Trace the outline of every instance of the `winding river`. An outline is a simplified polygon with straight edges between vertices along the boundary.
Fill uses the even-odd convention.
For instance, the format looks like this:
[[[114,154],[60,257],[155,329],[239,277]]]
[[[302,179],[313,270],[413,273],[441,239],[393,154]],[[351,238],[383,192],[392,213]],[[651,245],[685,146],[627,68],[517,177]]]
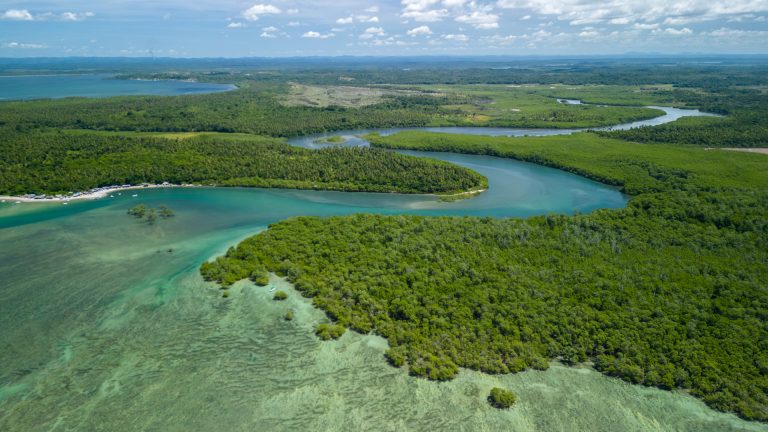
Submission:
[[[338,341],[320,343],[311,330],[325,316],[280,279],[272,279],[270,288],[257,288],[245,281],[234,285],[231,299],[222,299],[216,289],[202,281],[197,270],[201,262],[223,253],[230,246],[274,222],[297,215],[339,215],[363,212],[394,214],[518,216],[624,207],[628,199],[613,188],[558,170],[495,157],[418,152],[471,168],[489,177],[490,190],[474,198],[446,204],[431,196],[255,189],[174,188],[146,190],[95,201],[39,204],[0,204],[0,362],[0,430],[48,431],[185,430],[507,430],[526,431],[767,430],[764,426],[711,410],[688,395],[631,385],[585,368],[552,367],[548,370],[498,376],[463,370],[453,382],[437,383],[409,377],[405,371],[388,366],[382,356],[387,342],[379,337],[348,332]],[[169,205],[178,216],[151,226],[134,221],[124,213],[139,201],[150,206]],[[493,410],[484,399],[490,388],[499,384],[514,389],[520,403],[510,411]],[[425,128],[433,131],[495,135],[552,135],[574,131],[465,128]],[[664,122],[699,112],[664,108],[666,115],[650,122]],[[349,137],[348,145],[366,145],[357,136],[367,130],[330,133]],[[280,287],[291,294],[286,302],[272,302],[270,289]],[[314,147],[315,136],[292,139],[290,144]],[[288,308],[295,310],[295,319],[288,323],[282,318]]]

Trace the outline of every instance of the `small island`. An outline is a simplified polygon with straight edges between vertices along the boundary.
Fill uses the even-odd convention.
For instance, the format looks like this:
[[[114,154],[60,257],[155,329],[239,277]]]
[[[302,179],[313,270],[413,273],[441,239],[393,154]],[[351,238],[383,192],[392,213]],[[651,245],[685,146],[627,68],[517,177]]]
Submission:
[[[316,328],[315,333],[320,339],[325,340],[338,339],[345,333],[346,329],[344,326],[336,324],[326,323],[321,323]]]
[[[339,135],[334,135],[332,136],[328,136],[319,138],[312,141],[316,144],[332,144],[339,145],[347,143],[347,138]]]
[[[172,210],[165,206],[161,206],[156,209],[147,206],[143,204],[139,204],[128,210],[127,214],[137,219],[143,220],[151,225],[157,222],[158,217],[162,219],[167,219],[175,216],[175,214]]]
[[[503,409],[507,409],[514,405],[517,399],[515,394],[508,390],[497,387],[494,387],[491,391],[488,397],[489,403],[496,408]]]

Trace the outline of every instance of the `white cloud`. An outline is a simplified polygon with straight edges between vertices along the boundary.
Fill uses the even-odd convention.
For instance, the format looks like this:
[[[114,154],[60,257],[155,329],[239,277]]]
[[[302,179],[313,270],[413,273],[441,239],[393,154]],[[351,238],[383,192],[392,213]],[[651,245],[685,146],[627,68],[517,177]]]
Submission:
[[[559,20],[569,21],[575,25],[591,23],[608,22],[615,19],[625,18],[631,22],[637,21],[648,22],[668,20],[667,25],[678,25],[694,22],[711,21],[731,16],[768,11],[768,0],[687,0],[681,1],[659,0],[608,0],[591,2],[583,0],[498,0],[496,4],[499,8],[529,10],[541,15],[557,16]]]
[[[365,12],[370,13],[378,13],[380,9],[379,6],[374,5],[365,9]]]
[[[440,3],[440,0],[401,0],[401,3],[404,7],[400,18],[411,19],[418,22],[432,22],[439,21],[449,15],[448,10],[443,8],[441,9],[433,9],[433,7],[439,7]]]
[[[262,32],[260,35],[261,38],[277,38],[277,35],[273,33],[266,32]]]
[[[245,27],[245,24],[241,22],[230,22],[227,26],[227,28],[235,29],[237,28],[241,28]]]
[[[686,28],[679,29],[673,28],[667,28],[663,30],[654,30],[653,33],[661,33],[669,35],[677,36],[684,35],[689,35],[693,33],[692,29]]]
[[[383,29],[384,28],[378,27],[369,27],[363,32],[366,34],[370,34],[377,35],[381,36],[386,34]]]
[[[407,30],[407,35],[414,37],[416,36],[423,35],[430,35],[433,33],[432,32],[428,26],[424,25],[412,29],[408,31]]]
[[[40,49],[47,48],[47,45],[39,44],[24,43],[14,42],[9,42],[2,45],[4,48],[19,49]]]
[[[641,30],[654,30],[658,28],[659,28],[659,24],[655,23],[647,24],[639,23],[635,23],[633,26],[634,29]]]
[[[304,33],[301,37],[304,38],[323,39],[327,39],[335,36],[335,34],[331,33],[324,34],[314,31],[309,31]]]
[[[718,29],[707,33],[703,33],[703,35],[715,37],[720,38],[747,38],[764,37],[768,36],[768,31],[760,30],[742,30],[722,27]]]
[[[262,30],[264,32],[268,32],[270,33],[279,31],[279,29],[273,26],[263,27]]]
[[[273,5],[265,4],[256,4],[248,9],[242,12],[242,16],[247,20],[253,21],[257,21],[261,15],[276,14],[282,13],[282,10],[277,7]]]
[[[299,9],[293,8],[286,10],[286,12],[287,14],[292,15],[298,14],[300,12]]]
[[[380,21],[378,16],[363,15],[358,15],[354,16],[350,15],[349,17],[344,18],[340,18],[336,20],[336,24],[344,25],[348,25],[352,24],[356,21],[362,23],[377,23]]]
[[[449,34],[445,35],[442,35],[443,39],[457,41],[461,42],[465,42],[469,40],[468,36],[467,36],[463,34]]]
[[[617,18],[614,18],[609,21],[610,24],[619,25],[624,25],[628,24],[632,22],[633,21],[626,17],[621,17]]]
[[[301,24],[300,22],[296,21],[292,21],[287,23],[288,26],[293,27],[300,26]]]
[[[519,19],[523,21],[529,20],[531,19],[531,15],[526,15],[522,17]]]
[[[39,21],[54,20],[75,22],[78,21],[82,21],[96,15],[92,12],[85,12],[81,13],[71,12],[65,12],[58,14],[51,12],[47,12],[35,15],[34,15],[25,9],[9,9],[0,15],[0,19],[4,20],[27,21]]]
[[[499,27],[498,24],[499,17],[498,15],[480,11],[474,11],[471,13],[466,15],[462,15],[455,18],[455,21],[472,25],[473,26],[478,29],[494,29]]]
[[[579,33],[578,36],[582,38],[592,38],[598,36],[599,36],[599,32],[591,29],[589,30],[585,30]]]
[[[15,9],[10,9],[2,14],[1,18],[5,20],[30,21],[34,19],[33,15],[29,11],[25,9],[21,10]]]
[[[67,21],[81,21],[94,16],[95,14],[91,12],[79,13],[69,12],[65,12],[60,15],[60,19]]]

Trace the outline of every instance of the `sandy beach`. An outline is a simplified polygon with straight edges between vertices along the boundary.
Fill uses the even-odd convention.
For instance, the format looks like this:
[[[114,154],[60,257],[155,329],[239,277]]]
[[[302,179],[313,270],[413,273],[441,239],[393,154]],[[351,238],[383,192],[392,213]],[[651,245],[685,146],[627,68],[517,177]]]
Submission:
[[[723,148],[723,150],[736,151],[754,153],[764,154],[768,154],[768,148]]]
[[[92,189],[86,192],[79,192],[66,195],[61,195],[51,196],[43,195],[39,196],[32,194],[21,196],[0,196],[0,202],[5,203],[40,203],[65,202],[83,200],[91,200],[104,198],[116,193],[120,193],[124,191],[159,188],[190,187],[197,187],[200,185],[186,184],[178,185],[176,184],[164,183],[162,184],[122,185],[118,185]]]

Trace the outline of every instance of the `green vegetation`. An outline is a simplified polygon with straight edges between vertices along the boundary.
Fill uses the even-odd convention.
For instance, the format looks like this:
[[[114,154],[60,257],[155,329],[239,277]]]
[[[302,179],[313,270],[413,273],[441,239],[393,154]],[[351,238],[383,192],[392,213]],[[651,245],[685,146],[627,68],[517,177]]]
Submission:
[[[269,283],[269,277],[265,270],[256,275],[252,278],[253,282],[258,286],[267,286]]]
[[[490,392],[488,399],[489,403],[493,406],[500,409],[505,409],[509,408],[514,405],[517,399],[515,394],[508,390],[496,387],[494,387]]]
[[[288,294],[286,292],[279,290],[280,291],[276,291],[273,297],[273,300],[278,301],[283,301],[287,299],[288,298]]]
[[[392,127],[442,126],[489,126],[565,128],[606,126],[661,115],[659,110],[634,107],[608,107],[558,104],[552,95],[554,86],[417,86],[359,89],[383,94],[375,104],[360,106],[285,106],[285,100],[290,97],[291,86],[287,84],[247,82],[237,91],[215,94],[166,97],[122,97],[93,100],[78,98],[0,103],[0,126],[11,131],[22,132],[53,129],[73,129],[97,131],[129,131],[151,133],[181,133],[186,135],[203,132],[235,132],[276,137],[285,137],[340,130]],[[627,89],[623,87],[613,88],[613,94],[619,98]],[[665,101],[664,97],[649,94],[644,100]]]
[[[127,214],[128,214],[138,219],[143,219],[150,225],[154,224],[157,220],[158,216],[163,219],[166,219],[175,216],[174,212],[165,206],[162,206],[157,210],[150,208],[143,204],[139,204],[128,210]],[[172,253],[172,250],[168,251]]]
[[[223,290],[222,295],[223,298],[227,298],[230,297],[230,291],[228,290]]]
[[[705,151],[700,148],[665,145],[635,145],[621,140],[601,138],[591,133],[578,133],[573,135],[524,138],[470,136],[412,131],[408,131],[384,137],[374,134],[367,136],[373,146],[383,148],[451,152],[507,157],[561,169],[604,183],[620,187],[623,192],[632,195],[670,190],[715,189],[722,187],[750,187],[768,182],[768,174],[763,169],[766,165],[766,158],[744,155],[736,156],[715,151]]]
[[[460,366],[492,373],[518,372],[530,368],[546,368],[548,358],[574,364],[591,360],[601,372],[638,384],[684,389],[717,409],[737,412],[743,418],[768,420],[768,330],[766,326],[768,266],[768,159],[760,155],[707,151],[700,148],[633,144],[585,133],[567,137],[499,138],[409,132],[372,139],[377,146],[452,151],[512,157],[558,167],[612,184],[635,195],[626,209],[597,211],[588,215],[534,217],[526,220],[508,219],[361,215],[327,218],[302,217],[280,222],[233,248],[205,272],[210,279],[230,283],[257,269],[281,272],[339,325],[364,333],[375,332],[389,339],[388,361],[397,366],[407,366],[412,374],[437,379],[450,379]]]
[[[128,210],[127,214],[140,219],[144,217],[147,212],[147,208],[144,204],[140,204],[135,206]]]
[[[335,324],[321,323],[323,324],[318,324],[315,330],[315,334],[322,340],[332,340],[338,339],[345,333],[346,329],[344,326]]]
[[[688,144],[712,148],[723,147],[747,148],[752,147],[768,147],[768,108],[764,112],[740,113],[726,118],[700,117],[683,118],[675,122],[659,126],[638,128],[622,131],[598,132],[601,136],[618,138],[630,141],[649,143],[665,143]]]
[[[672,123],[653,127],[645,127],[623,131],[599,132],[602,136],[619,138],[635,142],[687,144],[708,147],[768,147],[768,99],[765,88],[727,88],[709,92],[701,91],[674,91],[676,99],[689,106],[696,106],[708,112],[727,114],[726,118],[684,118]]]
[[[337,135],[333,135],[335,136],[330,136],[318,139],[314,141],[315,143],[322,144],[343,144],[347,141],[344,137]]]
[[[122,97],[102,99],[72,99],[10,102],[0,104],[0,124],[11,130],[24,131],[44,128],[110,131],[176,132],[237,132],[278,137],[302,135],[342,129],[362,129],[374,127],[401,127],[426,125],[445,100],[431,97],[391,97],[380,103],[362,108],[350,108],[330,106],[324,108],[283,106],[281,99],[287,91],[287,85],[254,85],[247,88],[226,93],[164,97]]]
[[[292,321],[294,318],[294,314],[293,310],[288,310],[285,315],[284,318],[284,320],[288,321]]]
[[[661,110],[638,107],[582,105],[567,105],[558,103],[552,95],[563,86],[523,85],[525,86],[474,85],[470,86],[420,86],[415,88],[440,94],[453,94],[465,96],[465,100],[458,103],[444,105],[431,122],[431,126],[473,126],[535,128],[580,128],[608,126],[656,117],[664,114]],[[623,87],[611,87],[610,92],[612,96],[621,98],[627,89]],[[659,101],[664,99],[651,94],[646,98]]]
[[[229,137],[223,134],[207,135],[182,139],[172,139],[156,137],[112,136],[108,134],[60,133],[0,134],[0,194],[19,195],[27,193],[50,194],[84,190],[107,185],[169,182],[174,184],[189,183],[224,186],[272,187],[355,191],[417,193],[459,192],[487,186],[486,179],[473,171],[447,163],[430,159],[406,156],[386,151],[355,148],[331,148],[315,151],[290,146],[278,139],[250,136]]]
[[[168,218],[173,217],[176,215],[175,214],[172,210],[165,206],[160,206],[158,213],[161,218]]]

